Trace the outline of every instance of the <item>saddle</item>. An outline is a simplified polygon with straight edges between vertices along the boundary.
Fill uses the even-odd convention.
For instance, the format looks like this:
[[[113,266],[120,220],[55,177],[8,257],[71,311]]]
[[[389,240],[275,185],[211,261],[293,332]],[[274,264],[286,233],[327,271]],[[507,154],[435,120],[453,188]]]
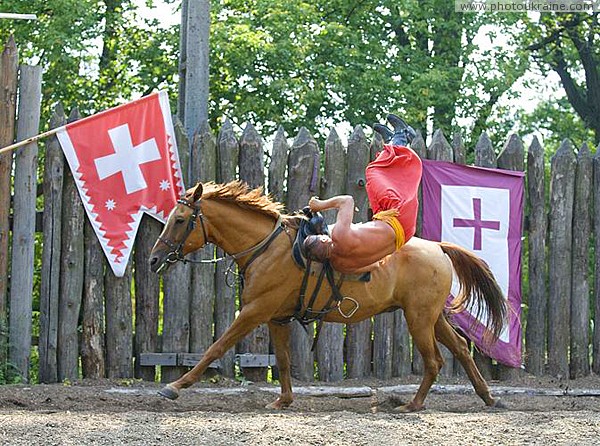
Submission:
[[[322,326],[324,315],[337,308],[341,312],[340,305],[343,300],[351,300],[355,305],[354,309],[348,314],[341,314],[349,319],[358,308],[358,303],[353,299],[342,295],[340,291],[343,281],[347,279],[365,281],[370,281],[370,272],[357,276],[349,276],[341,274],[335,271],[328,260],[315,260],[315,256],[308,252],[305,242],[308,237],[315,236],[329,237],[329,231],[322,214],[318,212],[313,213],[308,206],[301,210],[306,218],[302,220],[292,247],[292,256],[297,265],[304,270],[304,276],[302,282],[297,306],[293,316],[277,322],[284,324],[296,320],[306,329],[308,324],[317,321],[317,327],[312,349],[316,346]],[[313,307],[322,285],[325,278],[332,289],[331,295],[324,307],[318,310]],[[317,275],[317,282],[309,302],[305,305],[306,293],[309,275]]]

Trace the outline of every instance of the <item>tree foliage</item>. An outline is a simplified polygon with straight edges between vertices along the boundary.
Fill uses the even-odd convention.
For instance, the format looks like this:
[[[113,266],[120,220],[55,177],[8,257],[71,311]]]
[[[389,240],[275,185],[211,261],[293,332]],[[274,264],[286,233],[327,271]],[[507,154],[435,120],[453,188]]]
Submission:
[[[315,122],[315,130],[326,123],[348,122],[351,126],[369,124],[383,117],[387,111],[398,111],[423,130],[440,127],[449,132],[456,127],[458,117],[469,117],[483,126],[496,102],[526,69],[527,59],[493,42],[497,34],[516,25],[517,18],[511,15],[493,16],[455,13],[453,4],[444,0],[406,1],[379,0],[291,2],[287,0],[228,0],[214,5],[212,27],[211,81],[213,109],[241,120],[249,119],[259,125],[270,127],[282,122],[290,130]],[[490,46],[478,52],[474,40],[480,31],[491,36]],[[494,25],[487,32],[483,26]]]
[[[162,29],[157,21],[139,20],[136,15],[137,7],[132,0],[32,0],[25,2],[18,0],[2,0],[1,11],[20,13],[35,13],[39,19],[35,21],[22,21],[0,20],[0,40],[5,41],[11,33],[15,35],[22,62],[40,64],[43,68],[44,114],[46,118],[53,103],[61,101],[67,109],[78,107],[83,114],[89,114],[122,103],[149,92],[156,88],[165,88],[175,91],[176,55],[178,40],[178,28]]]
[[[533,131],[561,129],[556,104],[544,104],[530,118],[506,105],[508,99],[519,100],[513,86],[529,69],[532,54],[544,70],[564,70],[563,78],[571,80],[570,104],[574,96],[587,105],[575,107],[587,128],[593,128],[598,108],[588,85],[595,78],[586,67],[595,67],[598,59],[597,15],[543,14],[537,22],[523,15],[455,13],[453,3],[443,0],[312,0],[223,0],[212,2],[209,115],[213,127],[225,116],[240,124],[249,120],[268,135],[281,123],[293,135],[301,125],[324,135],[332,125],[344,122],[353,127],[383,120],[386,112],[398,112],[426,134],[439,127],[448,135],[460,128],[469,147],[483,131],[505,133],[519,118],[525,121],[518,127]],[[67,109],[78,106],[85,115],[135,98],[158,88],[169,90],[175,103],[178,75],[179,26],[164,27],[156,20],[141,19],[138,15],[139,0],[2,0],[1,11],[38,14],[37,22],[0,20],[0,38],[4,40],[14,32],[24,61],[41,64],[44,69],[44,112],[46,117],[53,103],[61,100]],[[559,112],[569,123],[574,118],[563,102]],[[531,119],[538,118],[544,109],[547,116],[536,126]],[[173,5],[181,4],[180,0],[163,0]]]
[[[530,43],[527,47],[542,69],[555,71],[559,76],[567,98],[573,109],[581,119],[587,128],[594,132],[596,143],[600,143],[600,30],[599,21],[600,13],[553,14],[541,14],[539,20],[531,23],[527,37]]]

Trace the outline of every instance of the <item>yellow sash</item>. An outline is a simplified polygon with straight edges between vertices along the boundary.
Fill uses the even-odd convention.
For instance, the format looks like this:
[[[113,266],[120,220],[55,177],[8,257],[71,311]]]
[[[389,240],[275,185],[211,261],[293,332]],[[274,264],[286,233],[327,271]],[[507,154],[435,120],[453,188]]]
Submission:
[[[374,215],[372,220],[377,220],[385,222],[391,226],[395,233],[396,250],[398,250],[404,245],[405,241],[405,233],[403,228],[401,224],[396,217],[400,214],[397,209],[388,209],[390,210],[381,211]]]

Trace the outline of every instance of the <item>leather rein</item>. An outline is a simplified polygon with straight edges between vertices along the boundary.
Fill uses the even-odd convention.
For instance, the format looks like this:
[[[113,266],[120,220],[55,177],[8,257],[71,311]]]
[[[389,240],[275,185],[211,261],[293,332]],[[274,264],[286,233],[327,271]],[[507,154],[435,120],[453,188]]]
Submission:
[[[204,241],[203,246],[209,243],[203,215],[200,206],[183,199],[179,199],[177,203],[184,205],[193,210],[187,226],[184,236],[178,245],[169,240],[161,237],[158,238],[161,242],[168,246],[171,250],[167,255],[163,264],[157,271],[159,274],[166,266],[166,264],[173,264],[180,261],[185,264],[190,263],[201,264],[212,263],[212,264],[231,259],[232,263],[247,255],[255,253],[246,264],[240,268],[239,274],[243,275],[245,271],[255,259],[259,257],[277,237],[284,230],[281,214],[277,220],[275,226],[271,233],[254,246],[234,254],[230,254],[214,259],[199,259],[201,260],[187,259],[183,254],[183,248],[188,237],[195,230],[198,218],[202,228]]]

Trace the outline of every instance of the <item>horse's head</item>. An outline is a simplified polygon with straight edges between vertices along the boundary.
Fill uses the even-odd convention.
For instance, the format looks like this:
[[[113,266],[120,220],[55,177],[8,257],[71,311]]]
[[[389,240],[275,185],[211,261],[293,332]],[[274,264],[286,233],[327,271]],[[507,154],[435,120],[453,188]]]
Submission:
[[[160,273],[164,271],[174,263],[183,259],[185,255],[198,249],[207,243],[207,231],[200,205],[203,188],[202,184],[198,183],[193,190],[180,199],[169,215],[165,226],[162,232],[151,251],[149,261],[152,272]]]

